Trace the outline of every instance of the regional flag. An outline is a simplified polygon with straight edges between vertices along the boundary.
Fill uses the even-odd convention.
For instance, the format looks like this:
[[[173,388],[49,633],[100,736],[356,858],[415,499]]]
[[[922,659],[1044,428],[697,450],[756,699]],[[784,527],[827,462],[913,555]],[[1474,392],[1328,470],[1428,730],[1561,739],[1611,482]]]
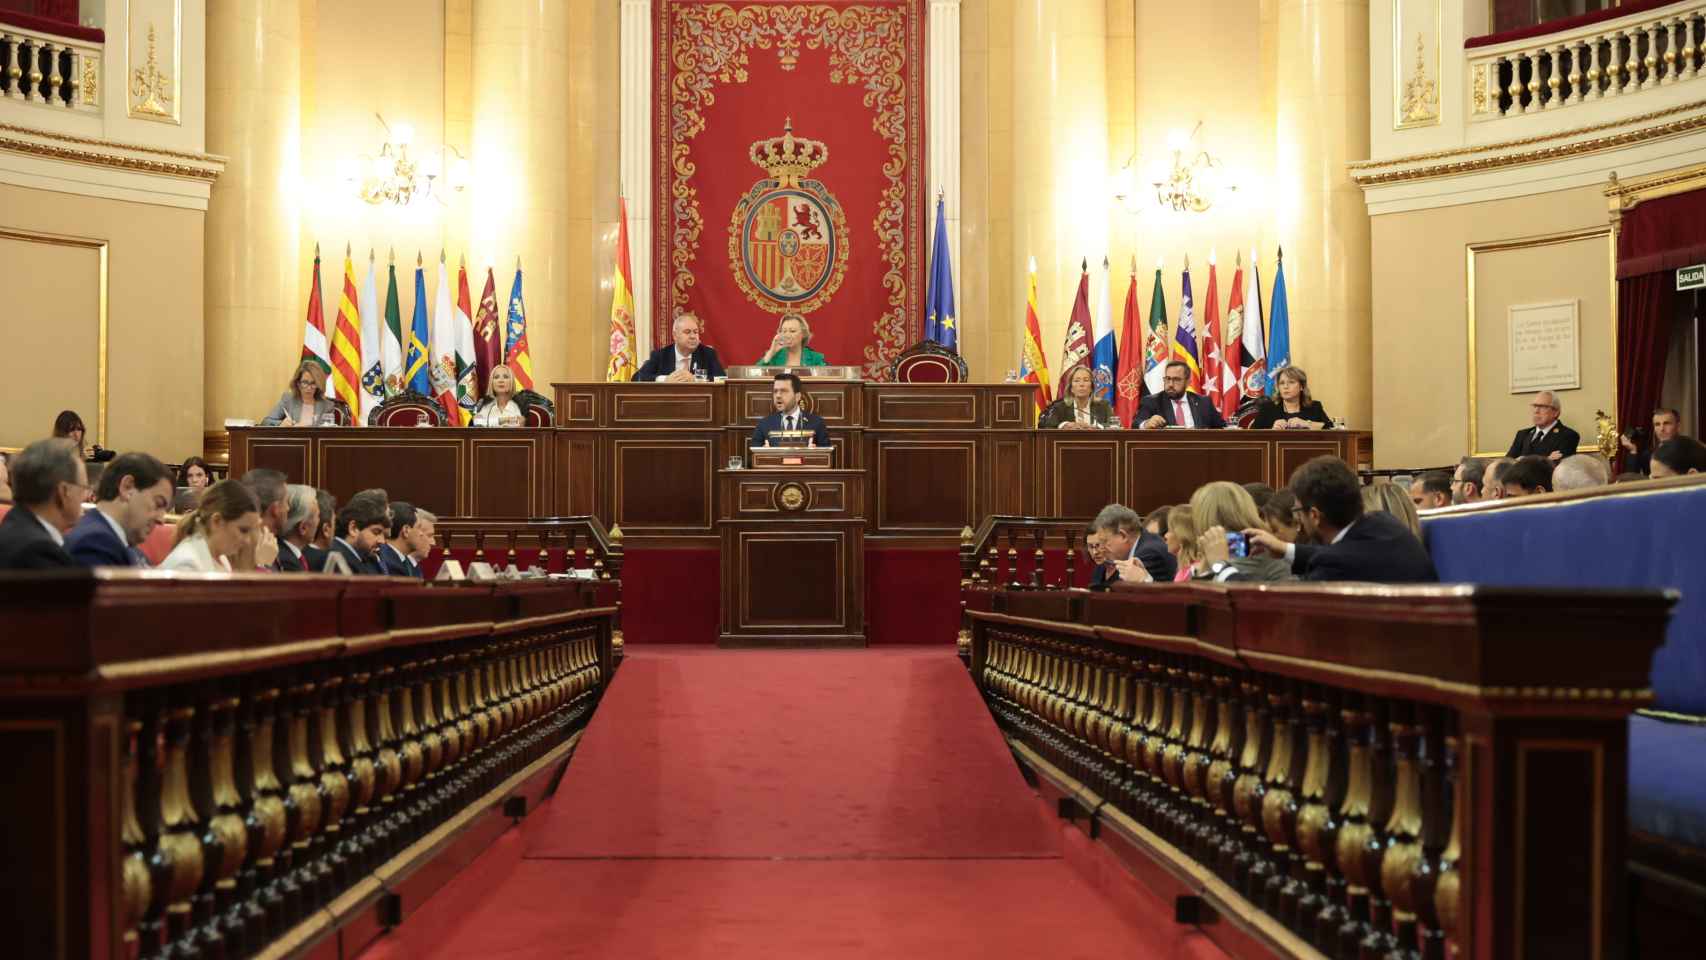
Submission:
[[[1093,318],[1092,369],[1094,384],[1093,397],[1112,404],[1115,399],[1114,393],[1115,377],[1118,370],[1117,346],[1115,338],[1111,306],[1111,282],[1109,261],[1105,255],[1098,302],[1099,310]]]
[[[383,378],[387,398],[396,396],[405,390],[404,342],[394,261],[394,248],[390,253],[390,261],[388,267],[388,285],[384,315],[385,325],[382,335]]]
[[[457,400],[461,410],[458,423],[465,426],[471,421],[472,413],[480,398],[477,383],[476,349],[471,320],[471,301],[464,255],[459,262],[455,314],[456,334]]]
[[[1222,361],[1229,387],[1227,391],[1230,412],[1223,411],[1223,415],[1233,419],[1242,403],[1243,389],[1242,362],[1243,351],[1242,340],[1245,310],[1244,289],[1244,279],[1240,252],[1235,258],[1235,273],[1229,293],[1229,303],[1223,331],[1222,350]]]
[[[431,387],[431,395],[445,412],[447,425],[461,426],[461,410],[456,394],[457,371],[456,366],[456,346],[458,339],[445,254],[441,251],[441,259],[432,320],[428,367],[428,376]]]
[[[429,347],[430,338],[424,281],[424,264],[418,252],[414,284],[414,310],[406,341],[404,382],[408,390],[429,398],[435,395],[430,372],[431,354]]]
[[[362,368],[361,320],[358,304],[359,295],[354,275],[350,249],[347,244],[342,288],[331,348],[333,396],[347,405],[352,413],[360,409],[360,380]]]
[[[374,253],[370,247],[369,267],[361,292],[359,304],[362,345],[361,355],[364,365],[360,378],[361,400],[359,411],[359,423],[368,423],[368,417],[387,396],[382,356],[382,321],[377,299]]]
[[[503,363],[504,349],[503,331],[495,299],[495,283],[492,268],[488,266],[488,272],[475,320],[473,333],[476,364],[477,393],[482,399],[487,392],[489,377],[492,369]]]
[[[1168,357],[1168,322],[1162,284],[1162,267],[1158,261],[1153,286],[1149,330],[1145,340],[1144,379],[1148,394],[1158,394],[1162,392],[1165,367]]]
[[[1031,257],[1029,264],[1028,294],[1025,324],[1025,341],[1019,381],[1034,384],[1036,409],[1039,413],[1052,402],[1049,384],[1049,374],[1042,345],[1038,305],[1035,257]]]
[[[320,253],[318,243],[316,246],[300,361],[312,360],[320,367],[323,374],[330,375],[332,368],[324,323],[320,285]]]
[[[626,382],[632,379],[638,367],[635,342],[635,313],[625,197],[619,196],[619,229],[612,283],[613,297],[611,306],[609,355],[606,374],[607,382]]]
[[[957,328],[951,262],[943,199],[939,194],[935,233],[927,295],[927,315],[923,339],[927,339],[957,353]]]
[[[1199,360],[1191,282],[1187,257],[1184,264],[1180,318],[1174,333],[1173,359],[1185,363],[1190,369],[1189,391],[1201,394],[1203,385],[1201,366]]]
[[[1070,379],[1073,369],[1088,362],[1091,351],[1090,332],[1093,324],[1089,306],[1089,282],[1086,259],[1081,264],[1081,276],[1067,326],[1060,367],[1061,377],[1058,388],[1059,396],[1065,397],[1070,395]]]
[[[1208,286],[1208,299],[1205,307],[1200,345],[1203,370],[1204,392],[1210,403],[1226,417],[1232,418],[1236,411],[1227,409],[1228,394],[1222,355],[1216,258],[1211,250]]]
[[[519,257],[509,300],[508,309],[506,363],[510,367],[520,390],[533,390],[533,373],[530,355],[522,293],[522,275]]]
[[[1246,403],[1253,402],[1265,396],[1267,391],[1266,362],[1266,340],[1261,298],[1257,250],[1253,249],[1251,271],[1245,293],[1242,338],[1242,381]]]
[[[1135,256],[1133,256],[1126,300],[1121,336],[1122,348],[1118,356],[1118,371],[1115,409],[1121,424],[1130,424],[1140,404],[1144,391],[1143,369],[1145,354],[1143,347],[1141,320],[1138,313]]]
[[[1268,368],[1271,372],[1267,378],[1267,392],[1273,394],[1278,390],[1273,376],[1291,363],[1289,339],[1289,312],[1283,270],[1283,248],[1277,251],[1276,276],[1271,307],[1271,331],[1268,349]]]

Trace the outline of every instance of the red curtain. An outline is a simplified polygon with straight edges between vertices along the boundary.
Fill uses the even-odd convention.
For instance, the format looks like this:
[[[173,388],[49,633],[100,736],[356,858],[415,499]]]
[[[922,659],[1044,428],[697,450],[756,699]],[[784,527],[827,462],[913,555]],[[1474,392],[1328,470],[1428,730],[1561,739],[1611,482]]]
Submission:
[[[1622,216],[1618,240],[1617,419],[1625,430],[1645,424],[1659,401],[1674,319],[1675,269],[1706,260],[1706,190],[1689,192],[1642,202]]]

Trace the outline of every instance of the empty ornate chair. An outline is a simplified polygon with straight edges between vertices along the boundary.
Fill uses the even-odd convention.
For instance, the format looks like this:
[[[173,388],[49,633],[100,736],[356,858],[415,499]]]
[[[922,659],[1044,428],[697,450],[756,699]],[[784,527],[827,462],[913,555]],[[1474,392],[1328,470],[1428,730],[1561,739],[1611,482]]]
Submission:
[[[388,427],[413,427],[424,423],[434,426],[442,426],[444,421],[443,411],[434,400],[415,392],[406,391],[384,401],[370,413],[368,420],[369,426]]]
[[[526,411],[525,425],[529,427],[548,428],[554,424],[554,403],[543,395],[531,390],[517,391],[516,400],[524,405]]]
[[[894,381],[904,383],[959,383],[969,379],[969,369],[964,359],[954,352],[932,341],[925,340],[918,343],[905,351],[895,360],[892,368]]]
[[[332,398],[332,411],[336,425],[341,426],[348,426],[355,422],[355,417],[349,405],[340,399]]]

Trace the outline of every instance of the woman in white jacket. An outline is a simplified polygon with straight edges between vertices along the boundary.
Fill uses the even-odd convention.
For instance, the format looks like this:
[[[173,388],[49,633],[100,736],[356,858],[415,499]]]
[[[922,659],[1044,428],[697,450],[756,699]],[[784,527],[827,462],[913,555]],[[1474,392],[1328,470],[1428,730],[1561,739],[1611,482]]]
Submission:
[[[255,494],[236,480],[223,480],[206,489],[196,510],[183,518],[178,527],[175,545],[158,569],[194,572],[232,572],[231,560],[239,555],[254,536],[260,524],[259,505]]]

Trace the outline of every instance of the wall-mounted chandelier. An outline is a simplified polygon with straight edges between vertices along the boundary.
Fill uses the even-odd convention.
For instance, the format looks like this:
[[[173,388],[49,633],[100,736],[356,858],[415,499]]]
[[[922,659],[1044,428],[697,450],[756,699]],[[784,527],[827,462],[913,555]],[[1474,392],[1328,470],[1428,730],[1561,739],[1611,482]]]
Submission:
[[[369,204],[405,206],[428,197],[444,202],[438,191],[446,187],[453,192],[460,192],[466,184],[468,162],[454,147],[449,145],[424,151],[426,157],[420,161],[409,155],[415,133],[410,125],[400,123],[394,129],[381,115],[375,114],[386,133],[386,138],[377,153],[350,159],[343,164],[342,179],[355,185],[360,197]],[[442,161],[445,150],[454,155],[447,172]]]

